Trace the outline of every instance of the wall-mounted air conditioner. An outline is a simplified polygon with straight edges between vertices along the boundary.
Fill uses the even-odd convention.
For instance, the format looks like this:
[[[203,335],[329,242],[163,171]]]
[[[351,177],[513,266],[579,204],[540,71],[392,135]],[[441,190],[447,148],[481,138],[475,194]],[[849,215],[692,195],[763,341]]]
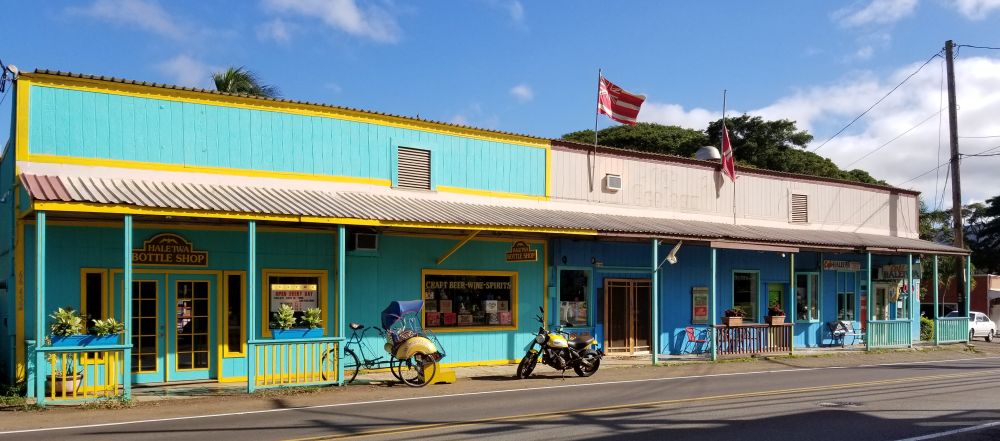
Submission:
[[[621,175],[615,174],[606,174],[605,181],[605,186],[607,190],[612,191],[617,191],[621,190],[622,186],[622,180]]]
[[[352,250],[367,251],[377,251],[378,247],[378,234],[373,233],[356,232],[352,234]]]

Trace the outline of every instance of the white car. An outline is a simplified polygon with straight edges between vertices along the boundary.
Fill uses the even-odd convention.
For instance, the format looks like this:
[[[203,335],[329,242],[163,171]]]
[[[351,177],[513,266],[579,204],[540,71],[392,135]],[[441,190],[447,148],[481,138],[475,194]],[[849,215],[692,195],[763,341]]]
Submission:
[[[970,342],[974,337],[983,337],[988,342],[992,342],[996,332],[996,324],[986,315],[979,312],[969,312],[969,338]],[[952,311],[944,317],[961,317],[963,313],[956,311]]]

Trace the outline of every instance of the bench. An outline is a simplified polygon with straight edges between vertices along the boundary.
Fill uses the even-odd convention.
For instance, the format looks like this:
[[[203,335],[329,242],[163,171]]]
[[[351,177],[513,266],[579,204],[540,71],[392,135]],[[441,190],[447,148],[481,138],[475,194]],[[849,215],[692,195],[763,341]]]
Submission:
[[[852,344],[856,343],[859,337],[863,337],[864,333],[857,331],[853,326],[853,322],[849,321],[833,321],[826,323],[830,333],[834,345],[838,340],[843,348],[846,344],[846,337],[849,336],[854,337]]]

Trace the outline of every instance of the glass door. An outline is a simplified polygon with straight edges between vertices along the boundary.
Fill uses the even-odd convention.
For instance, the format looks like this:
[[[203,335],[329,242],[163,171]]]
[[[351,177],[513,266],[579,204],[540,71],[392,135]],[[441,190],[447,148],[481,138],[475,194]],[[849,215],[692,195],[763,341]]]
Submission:
[[[173,274],[168,276],[168,316],[167,337],[169,344],[169,350],[166,355],[169,380],[197,380],[215,378],[216,342],[217,336],[211,331],[214,327],[212,307],[215,301],[216,289],[216,277],[212,275]]]
[[[606,352],[629,353],[649,352],[651,336],[651,315],[650,311],[651,297],[651,281],[647,279],[605,279],[605,293],[606,329],[605,344]]]
[[[163,323],[165,304],[165,277],[161,274],[134,274],[132,285],[132,323],[125,326],[131,326],[132,334],[132,347],[131,365],[132,381],[137,384],[144,383],[157,383],[166,381],[165,358],[165,327]],[[123,314],[123,278],[120,272],[114,275],[114,286],[117,292],[115,297],[120,305],[117,312],[120,318]]]

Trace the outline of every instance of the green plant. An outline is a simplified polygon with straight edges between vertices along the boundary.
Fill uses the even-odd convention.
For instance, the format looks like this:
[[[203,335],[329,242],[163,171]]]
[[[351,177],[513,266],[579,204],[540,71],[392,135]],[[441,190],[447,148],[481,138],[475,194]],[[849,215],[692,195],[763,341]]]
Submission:
[[[300,322],[306,325],[309,329],[319,328],[322,324],[322,313],[320,308],[316,307],[317,308],[309,308],[304,311],[304,315],[301,317]]]
[[[294,316],[294,310],[287,304],[281,304],[278,310],[273,313],[273,320],[274,326],[278,329],[287,330],[292,328],[296,324],[296,319]]]
[[[114,318],[109,318],[104,320],[99,320],[97,319],[93,320],[94,324],[91,331],[98,336],[105,336],[116,335],[124,333],[125,325],[116,321]]]
[[[50,331],[53,336],[62,337],[66,337],[84,333],[85,329],[85,321],[72,307],[60,308],[50,315],[54,322],[50,326]]]
[[[777,316],[784,316],[786,315],[784,310],[782,309],[780,305],[777,304],[771,305],[768,310],[768,316],[776,317]]]
[[[925,341],[929,341],[933,340],[934,334],[934,321],[926,317],[921,316],[920,319],[920,340]]]
[[[724,311],[724,317],[746,317],[747,315],[743,308],[739,306],[735,306],[732,308]]]

